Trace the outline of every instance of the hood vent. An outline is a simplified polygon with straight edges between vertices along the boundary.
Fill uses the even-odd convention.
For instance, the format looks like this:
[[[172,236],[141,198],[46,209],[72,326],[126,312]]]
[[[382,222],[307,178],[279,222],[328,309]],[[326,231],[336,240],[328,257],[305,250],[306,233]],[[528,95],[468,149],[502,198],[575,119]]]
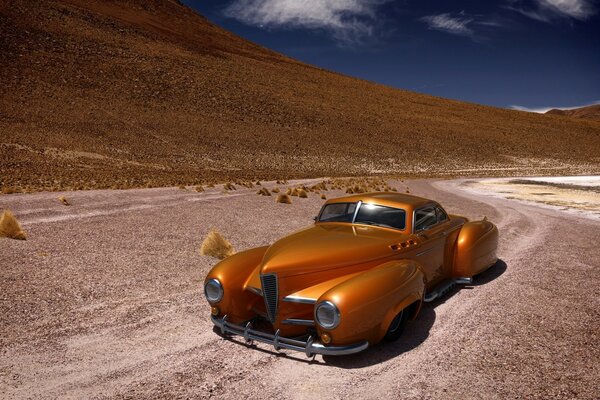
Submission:
[[[273,323],[276,320],[278,304],[278,285],[277,278],[276,274],[268,274],[264,275],[261,275],[261,279],[263,295],[268,316],[269,320]]]

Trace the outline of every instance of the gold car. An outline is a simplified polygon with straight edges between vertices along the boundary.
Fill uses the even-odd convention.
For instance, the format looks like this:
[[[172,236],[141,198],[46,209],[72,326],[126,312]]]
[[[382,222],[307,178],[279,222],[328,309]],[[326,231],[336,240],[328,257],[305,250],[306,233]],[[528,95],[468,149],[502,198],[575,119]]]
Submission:
[[[256,248],[235,254],[216,265],[206,277],[204,291],[211,308],[212,320],[224,335],[242,335],[248,342],[257,341],[273,345],[276,350],[283,348],[302,351],[309,356],[315,354],[338,355],[356,353],[384,339],[395,340],[400,336],[407,320],[416,318],[423,302],[431,301],[443,294],[456,283],[470,283],[473,277],[497,262],[498,229],[488,220],[470,222],[467,218],[448,214],[436,201],[405,194],[380,192],[348,196],[326,201],[313,226],[284,237],[270,246]]]

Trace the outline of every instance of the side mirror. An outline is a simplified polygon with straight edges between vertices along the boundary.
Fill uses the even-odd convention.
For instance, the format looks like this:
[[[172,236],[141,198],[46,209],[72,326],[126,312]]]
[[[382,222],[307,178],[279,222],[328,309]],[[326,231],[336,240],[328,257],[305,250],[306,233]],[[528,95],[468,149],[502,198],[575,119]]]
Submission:
[[[313,219],[316,223],[318,220],[318,216],[314,216]]]

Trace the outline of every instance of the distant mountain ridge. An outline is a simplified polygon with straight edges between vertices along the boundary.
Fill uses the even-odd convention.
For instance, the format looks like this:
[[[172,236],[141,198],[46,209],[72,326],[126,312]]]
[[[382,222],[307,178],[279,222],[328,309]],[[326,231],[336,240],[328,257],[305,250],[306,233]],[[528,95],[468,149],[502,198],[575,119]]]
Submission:
[[[560,115],[586,119],[600,120],[600,103],[595,105],[588,106],[572,109],[551,109],[544,114],[556,115]]]
[[[241,38],[217,26],[176,0],[70,0],[0,1],[0,187],[30,190],[150,186],[198,183],[235,178],[284,178],[386,173],[420,176],[490,174],[506,171],[516,174],[546,168],[597,168],[600,163],[600,122],[567,118],[561,119],[449,100],[396,89],[320,69],[292,59]],[[566,131],[571,139],[564,141]]]

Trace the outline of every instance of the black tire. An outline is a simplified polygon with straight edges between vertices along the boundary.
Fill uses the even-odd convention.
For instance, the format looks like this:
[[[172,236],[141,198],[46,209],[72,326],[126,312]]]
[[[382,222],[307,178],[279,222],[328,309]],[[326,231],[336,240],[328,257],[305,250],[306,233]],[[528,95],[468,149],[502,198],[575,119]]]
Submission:
[[[385,335],[383,340],[391,342],[395,341],[400,338],[404,330],[410,315],[409,307],[399,312],[391,322]]]

